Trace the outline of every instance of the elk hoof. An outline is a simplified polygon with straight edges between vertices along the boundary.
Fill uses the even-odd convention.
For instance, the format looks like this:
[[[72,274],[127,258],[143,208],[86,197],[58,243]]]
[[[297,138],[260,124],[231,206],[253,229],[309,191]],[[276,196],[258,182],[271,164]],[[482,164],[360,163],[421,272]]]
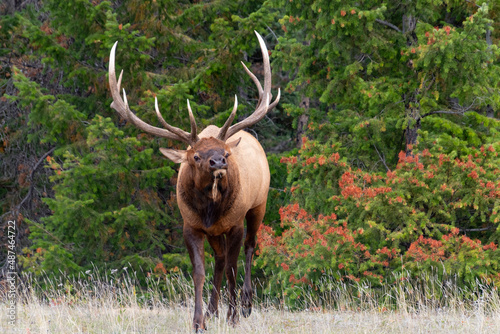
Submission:
[[[243,316],[243,317],[247,318],[251,315],[252,309],[252,307],[250,306],[246,307],[242,307],[241,312]]]
[[[204,334],[207,329],[208,329],[206,325],[200,326],[199,324],[195,324],[194,327],[194,333],[199,334]]]
[[[241,304],[242,305],[241,312],[244,318],[245,316],[245,318],[249,317],[252,311],[252,292],[248,290],[243,289],[243,292]]]
[[[233,327],[237,327],[236,326],[239,322],[239,318],[238,311],[235,309],[233,309],[228,311],[227,320],[228,325],[229,325]]]

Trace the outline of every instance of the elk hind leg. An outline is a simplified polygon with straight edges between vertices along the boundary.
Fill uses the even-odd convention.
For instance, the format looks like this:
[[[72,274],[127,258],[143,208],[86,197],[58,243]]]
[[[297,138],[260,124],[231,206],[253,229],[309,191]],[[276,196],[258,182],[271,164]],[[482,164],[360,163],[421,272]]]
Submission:
[[[264,203],[248,211],[246,215],[247,229],[244,245],[245,249],[245,276],[242,297],[242,315],[246,317],[250,316],[252,309],[253,292],[251,282],[251,267],[254,249],[256,245],[256,235],[264,216],[266,209],[266,201]]]

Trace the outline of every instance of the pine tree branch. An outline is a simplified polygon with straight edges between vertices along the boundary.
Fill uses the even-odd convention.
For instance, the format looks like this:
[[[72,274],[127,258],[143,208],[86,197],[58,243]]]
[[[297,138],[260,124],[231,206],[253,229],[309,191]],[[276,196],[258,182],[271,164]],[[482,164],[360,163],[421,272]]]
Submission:
[[[481,6],[470,0],[467,0],[465,1],[474,5],[478,8],[481,8]]]
[[[486,227],[480,228],[473,228],[469,229],[461,228],[460,229],[461,232],[479,232],[491,230],[496,228],[496,225],[491,225]]]
[[[393,24],[386,21],[384,21],[379,19],[375,19],[375,21],[379,23],[387,26],[399,32],[399,33],[403,33],[402,32],[398,27]]]
[[[49,155],[57,148],[53,146],[53,148],[46,152],[37,162],[31,171],[28,180],[30,182],[30,186],[27,194],[19,204],[15,206],[12,210],[6,212],[0,216],[0,220],[9,215],[16,217],[22,207],[26,201],[28,201],[31,197],[33,190],[33,177],[35,172],[46,158]]]
[[[55,147],[53,147],[40,158],[35,165],[32,170],[29,177],[30,187],[28,193],[25,197],[21,202],[16,208],[16,211],[19,211],[26,201],[31,198],[33,187],[33,177],[35,172],[42,163],[46,158],[49,155],[55,150]]]
[[[269,30],[274,37],[277,42],[278,40],[278,38],[274,31],[266,24],[267,29]]]
[[[50,154],[54,151],[56,147],[54,147],[47,152],[38,160],[30,173],[29,178],[30,185],[28,193],[20,203],[11,210],[6,212],[0,216],[0,223],[4,217],[11,215],[13,220],[17,219],[20,210],[24,203],[30,199],[32,195],[34,186],[33,183],[33,177],[35,172],[46,158]],[[5,274],[8,263],[6,260],[0,268],[0,277],[4,276]],[[16,241],[19,237],[19,234],[16,232]]]
[[[433,111],[420,116],[420,118],[423,118],[431,115],[438,114],[448,114],[459,115],[463,115],[465,111],[460,111],[444,110],[440,110],[438,111]]]
[[[491,30],[487,29],[486,34],[486,40],[488,47],[488,48],[492,45],[491,34]],[[481,6],[470,0],[467,0],[465,1],[474,5],[478,8],[481,8]],[[491,24],[488,24],[488,27],[491,27]]]
[[[375,144],[373,144],[374,147],[379,157],[381,162],[382,162],[386,169],[386,171],[390,171],[390,169],[387,165],[384,157],[382,157],[382,156],[377,148]]]
[[[465,112],[466,112],[472,109],[476,104],[475,101],[476,103],[477,98],[475,98],[469,106],[462,106],[457,102],[455,102],[451,101],[452,105],[452,107],[456,110],[444,110],[434,111],[421,115],[420,118],[421,119],[430,115],[437,114],[446,114],[459,115],[463,116]]]

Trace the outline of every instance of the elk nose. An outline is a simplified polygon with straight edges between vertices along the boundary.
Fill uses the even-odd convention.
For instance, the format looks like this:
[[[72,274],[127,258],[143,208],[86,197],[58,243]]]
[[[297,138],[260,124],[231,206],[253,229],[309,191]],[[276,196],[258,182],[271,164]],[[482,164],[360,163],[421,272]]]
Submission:
[[[227,167],[227,162],[225,157],[223,156],[215,156],[211,158],[210,158],[209,162],[210,164],[210,168],[213,170],[222,169],[226,169]]]

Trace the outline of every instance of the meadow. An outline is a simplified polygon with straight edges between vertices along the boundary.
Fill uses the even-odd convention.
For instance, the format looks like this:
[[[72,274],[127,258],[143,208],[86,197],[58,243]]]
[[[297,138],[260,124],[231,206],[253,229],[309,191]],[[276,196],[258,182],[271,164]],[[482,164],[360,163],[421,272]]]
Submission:
[[[300,308],[288,309],[285,296],[281,298],[269,298],[262,294],[256,296],[253,312],[249,318],[240,317],[240,322],[235,328],[226,324],[227,301],[222,297],[219,316],[209,319],[207,333],[413,333],[500,333],[500,299],[496,288],[479,282],[472,288],[460,288],[449,281],[444,282],[432,275],[425,278],[426,285],[413,282],[401,282],[394,286],[386,286],[381,289],[340,282],[328,282],[331,288],[320,299],[310,300]],[[147,288],[139,290],[137,274],[106,275],[101,276],[96,272],[88,272],[79,278],[47,278],[36,282],[27,276],[20,280],[17,310],[17,325],[15,329],[6,327],[7,321],[5,311],[1,317],[2,332],[36,333],[190,333],[193,310],[193,292],[190,278],[183,275],[164,276],[147,279]],[[302,294],[308,294],[307,287],[300,287]],[[2,294],[2,310],[7,297]],[[211,285],[205,284],[207,294]]]

